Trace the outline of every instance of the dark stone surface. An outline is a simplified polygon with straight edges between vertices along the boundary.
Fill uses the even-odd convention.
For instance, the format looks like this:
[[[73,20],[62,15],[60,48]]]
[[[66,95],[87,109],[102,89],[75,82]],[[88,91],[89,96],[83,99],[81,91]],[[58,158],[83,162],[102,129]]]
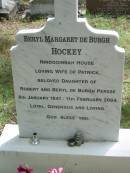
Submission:
[[[2,8],[2,0],[0,0],[0,8]]]
[[[121,15],[130,14],[130,0],[86,0],[87,8],[91,13],[96,13],[94,14],[98,13],[113,14],[119,14]]]

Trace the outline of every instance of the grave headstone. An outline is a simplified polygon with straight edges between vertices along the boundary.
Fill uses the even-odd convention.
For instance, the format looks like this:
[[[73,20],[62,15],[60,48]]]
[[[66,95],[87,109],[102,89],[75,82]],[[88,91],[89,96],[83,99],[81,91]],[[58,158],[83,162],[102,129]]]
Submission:
[[[5,8],[7,3],[8,3],[9,0],[1,0],[2,2],[2,7]]]
[[[130,1],[128,0],[115,0],[117,1],[113,0],[86,0],[87,8],[90,12],[94,13],[98,13],[113,14],[118,14],[123,15],[130,14]]]
[[[16,1],[14,0],[0,0],[0,17],[4,17],[8,19],[10,18],[14,18],[15,17],[18,10]]]
[[[113,31],[107,31],[95,29],[89,26],[85,19],[77,19],[77,13],[78,9],[76,0],[71,1],[65,0],[64,1],[56,0],[55,7],[55,19],[50,20],[45,27],[35,30],[34,29],[21,31],[17,34],[17,46],[13,47],[12,52],[12,58],[14,83],[17,113],[20,133],[20,137],[31,137],[34,132],[38,133],[40,138],[67,139],[74,135],[79,130],[82,132],[86,141],[90,140],[99,141],[117,141],[119,132],[121,112],[121,99],[124,56],[124,49],[118,48],[118,34]]]
[[[84,19],[77,19],[77,0],[55,0],[55,19],[50,19],[44,27],[38,29],[24,30],[17,33],[17,45],[12,48],[12,62],[13,68],[14,86],[18,119],[18,125],[6,125],[1,137],[0,138],[0,172],[5,173],[15,172],[18,165],[24,162],[30,165],[36,173],[47,172],[49,168],[58,167],[64,167],[64,172],[73,173],[109,173],[129,173],[130,167],[130,129],[119,129],[121,111],[121,96],[124,56],[124,49],[118,48],[118,34],[113,31],[105,31],[92,28]],[[76,143],[82,142],[81,146],[75,146],[70,148],[67,144],[68,138],[72,145],[74,138]],[[119,142],[111,142],[118,140],[118,132],[119,134]],[[81,141],[81,137],[85,138],[85,142]]]

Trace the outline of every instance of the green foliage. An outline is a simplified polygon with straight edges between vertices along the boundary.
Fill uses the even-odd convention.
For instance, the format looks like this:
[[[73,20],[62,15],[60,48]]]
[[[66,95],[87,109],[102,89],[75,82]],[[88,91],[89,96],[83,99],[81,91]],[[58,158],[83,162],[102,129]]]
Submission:
[[[10,58],[7,58],[2,56],[1,58],[0,56],[0,130],[4,125],[5,124],[13,121],[11,120],[14,119],[15,119],[16,112],[15,109],[14,96],[12,83],[12,79],[11,64]]]
[[[122,114],[121,127],[124,128],[130,128],[130,99],[127,103],[122,105]]]
[[[0,85],[2,85],[5,89],[7,85],[12,83],[12,77],[11,66],[11,62],[10,58],[8,58],[3,56],[1,57],[0,58],[0,82],[1,80]]]
[[[9,50],[12,44],[12,40],[8,37],[10,36],[1,36],[0,34],[0,53],[5,56],[5,55],[8,56],[9,56]]]

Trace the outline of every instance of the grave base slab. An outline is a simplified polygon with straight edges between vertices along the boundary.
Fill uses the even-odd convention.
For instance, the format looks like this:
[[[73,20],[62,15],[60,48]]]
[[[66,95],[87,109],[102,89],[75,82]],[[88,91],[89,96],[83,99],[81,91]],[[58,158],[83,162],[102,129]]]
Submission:
[[[29,138],[19,138],[19,131],[17,125],[11,125],[7,124],[5,127],[3,132],[0,138],[0,173],[15,173],[17,168],[19,164],[25,163],[33,167],[35,173],[47,173],[48,168],[59,167],[64,167],[64,173],[80,173],[78,172],[85,173],[116,173],[114,172],[123,173],[130,173],[130,129],[120,129],[119,142],[88,142],[84,144],[80,147],[76,147],[72,148],[67,146],[67,141],[56,141],[40,140],[40,144],[36,145],[32,145]]]

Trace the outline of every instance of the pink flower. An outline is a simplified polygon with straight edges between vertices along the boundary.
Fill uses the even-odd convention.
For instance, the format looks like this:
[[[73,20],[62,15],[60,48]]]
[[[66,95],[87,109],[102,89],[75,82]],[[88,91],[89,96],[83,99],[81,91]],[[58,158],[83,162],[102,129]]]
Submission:
[[[17,168],[17,173],[33,173],[33,169],[28,167],[29,166],[21,165]]]
[[[50,169],[49,168],[48,173],[62,173],[63,172],[63,168],[55,168],[54,169]]]

